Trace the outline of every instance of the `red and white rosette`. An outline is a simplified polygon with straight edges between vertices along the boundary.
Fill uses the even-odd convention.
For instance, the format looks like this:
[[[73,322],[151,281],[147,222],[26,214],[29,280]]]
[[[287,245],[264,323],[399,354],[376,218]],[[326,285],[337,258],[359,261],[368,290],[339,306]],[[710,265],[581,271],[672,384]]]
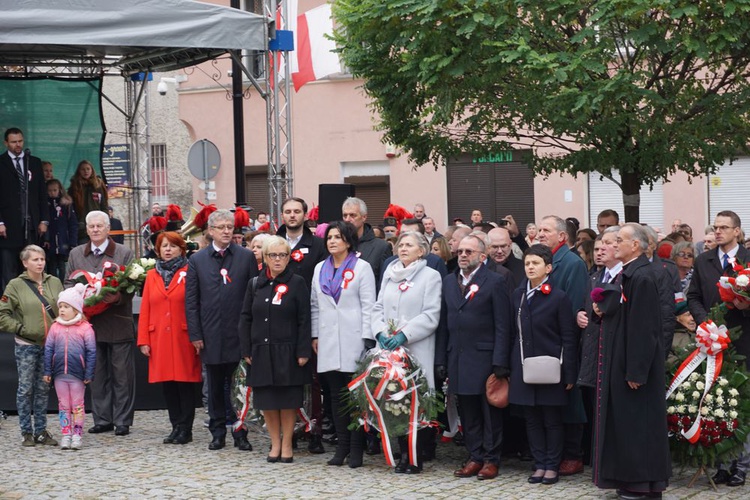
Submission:
[[[417,432],[420,426],[418,394],[415,380],[419,373],[419,369],[406,376],[406,365],[407,353],[402,346],[394,350],[388,352],[387,356],[373,359],[363,373],[351,381],[347,386],[351,392],[362,384],[370,410],[375,416],[381,436],[382,448],[387,464],[392,467],[396,464],[394,459],[388,431],[382,412],[376,401],[383,398],[389,382],[396,382],[402,391],[390,395],[389,400],[399,400],[407,396],[411,397],[410,406],[408,440],[410,464],[417,466]],[[385,371],[373,394],[365,382],[372,370],[384,366]]]
[[[300,262],[304,259],[304,255],[302,251],[298,249],[294,250],[291,254],[291,258],[296,262]]]
[[[411,287],[413,286],[413,283],[405,280],[406,281],[401,282],[398,287],[401,292],[405,292],[406,291]]]
[[[274,290],[275,294],[272,301],[272,305],[280,305],[283,297],[288,291],[289,289],[288,285],[281,283],[276,286]]]
[[[465,296],[466,301],[467,300],[471,300],[474,296],[479,290],[479,286],[476,284],[471,284],[468,291]]]
[[[696,331],[696,342],[698,347],[684,361],[677,370],[669,386],[666,395],[666,399],[700,366],[703,360],[707,361],[703,394],[700,400],[696,419],[690,429],[680,432],[692,445],[699,441],[701,430],[701,410],[704,399],[720,374],[723,363],[723,352],[728,346],[731,341],[728,335],[726,325],[717,326],[712,320],[708,320],[699,325]]]
[[[180,284],[185,281],[186,275],[187,274],[186,271],[181,271],[178,276],[177,284],[179,285]]]
[[[227,283],[231,283],[231,279],[228,275],[228,271],[226,268],[222,268],[220,271],[224,285],[227,285]]]
[[[351,269],[346,269],[343,273],[343,281],[341,287],[343,289],[347,289],[350,282],[354,279],[355,275],[354,271]]]

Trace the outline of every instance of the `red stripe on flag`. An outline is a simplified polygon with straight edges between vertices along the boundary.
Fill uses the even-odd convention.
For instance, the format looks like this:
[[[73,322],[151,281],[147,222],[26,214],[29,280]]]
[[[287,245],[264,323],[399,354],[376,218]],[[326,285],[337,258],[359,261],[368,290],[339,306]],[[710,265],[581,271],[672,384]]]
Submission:
[[[298,42],[297,46],[298,72],[292,75],[295,91],[299,91],[302,86],[308,82],[316,80],[314,72],[308,25],[306,15],[299,15],[297,21],[297,32],[296,34]]]

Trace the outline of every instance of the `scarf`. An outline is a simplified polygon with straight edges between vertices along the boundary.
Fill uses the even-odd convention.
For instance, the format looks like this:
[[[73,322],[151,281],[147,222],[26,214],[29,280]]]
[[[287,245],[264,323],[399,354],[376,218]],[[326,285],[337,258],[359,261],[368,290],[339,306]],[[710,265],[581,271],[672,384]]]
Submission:
[[[342,264],[338,269],[334,268],[333,257],[329,256],[324,262],[321,268],[320,275],[320,286],[323,293],[333,298],[336,304],[338,304],[342,288],[343,276],[344,271],[348,269],[353,270],[358,260],[357,255],[353,252],[349,252]]]
[[[168,288],[177,270],[184,266],[187,260],[185,257],[180,255],[168,261],[163,261],[162,259],[158,259],[155,266],[157,271],[163,279],[166,289]]]
[[[399,283],[403,281],[408,281],[414,277],[419,271],[427,265],[426,259],[421,258],[404,267],[402,261],[398,260],[389,265],[384,274],[384,279],[388,279],[394,282]]]
[[[62,325],[69,326],[77,323],[83,319],[81,312],[77,312],[76,316],[70,320],[65,321],[67,320],[62,319],[62,317],[58,316],[55,321],[60,324]]]

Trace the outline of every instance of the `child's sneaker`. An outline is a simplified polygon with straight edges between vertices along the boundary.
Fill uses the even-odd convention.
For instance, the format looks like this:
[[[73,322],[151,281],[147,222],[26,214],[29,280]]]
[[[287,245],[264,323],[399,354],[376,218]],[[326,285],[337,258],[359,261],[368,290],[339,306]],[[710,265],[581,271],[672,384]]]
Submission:
[[[72,440],[71,449],[76,450],[80,450],[82,447],[82,436],[77,435],[73,435]]]
[[[72,437],[69,435],[63,435],[62,439],[61,440],[61,449],[66,450],[72,449],[71,448],[71,443]]]

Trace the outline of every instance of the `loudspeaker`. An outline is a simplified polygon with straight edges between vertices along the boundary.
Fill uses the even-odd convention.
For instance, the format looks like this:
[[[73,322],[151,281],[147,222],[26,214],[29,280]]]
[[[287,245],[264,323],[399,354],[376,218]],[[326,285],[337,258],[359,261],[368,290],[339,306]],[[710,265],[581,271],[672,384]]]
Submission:
[[[318,223],[325,223],[336,220],[342,220],[342,205],[346,198],[355,196],[355,185],[351,184],[319,184],[319,214]]]

